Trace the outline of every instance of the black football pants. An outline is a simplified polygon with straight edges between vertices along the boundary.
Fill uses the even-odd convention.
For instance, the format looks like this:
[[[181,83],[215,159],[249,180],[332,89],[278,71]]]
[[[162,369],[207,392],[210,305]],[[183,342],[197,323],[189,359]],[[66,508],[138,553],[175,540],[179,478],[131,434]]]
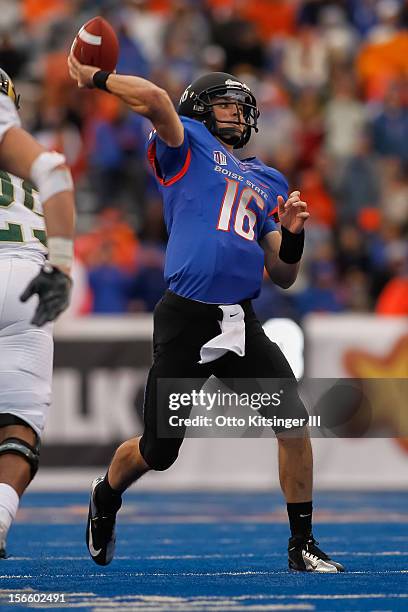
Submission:
[[[274,379],[274,384],[289,390],[278,416],[288,416],[292,418],[308,419],[307,412],[297,392],[296,380],[289,364],[279,347],[266,336],[249,300],[239,303],[245,312],[245,356],[241,357],[230,351],[218,359],[206,364],[199,364],[201,347],[211,339],[220,334],[219,322],[222,318],[222,312],[217,305],[203,303],[187,299],[167,291],[156,307],[154,313],[154,361],[149,373],[145,391],[144,410],[144,432],[140,442],[140,452],[151,469],[165,470],[176,460],[186,429],[182,427],[168,428],[169,417],[174,414],[169,408],[169,393],[191,392],[191,379],[195,379],[194,388],[200,387],[212,374],[238,393],[259,391],[259,385],[255,379]],[[271,416],[270,411],[262,407],[258,412],[263,416]],[[191,408],[184,408],[181,412],[184,418],[188,416]],[[246,381],[240,389],[240,379]],[[198,386],[197,379],[202,382]]]

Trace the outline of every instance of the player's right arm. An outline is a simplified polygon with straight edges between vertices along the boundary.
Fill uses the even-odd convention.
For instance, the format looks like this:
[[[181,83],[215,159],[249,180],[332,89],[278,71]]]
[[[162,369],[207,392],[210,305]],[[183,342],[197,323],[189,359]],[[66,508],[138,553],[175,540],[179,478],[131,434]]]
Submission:
[[[37,188],[43,208],[46,226],[49,255],[49,261],[29,284],[20,298],[25,301],[35,294],[39,295],[39,302],[32,322],[39,326],[53,320],[68,306],[71,283],[69,276],[73,249],[74,219],[74,199],[72,178],[63,156],[55,152],[48,152],[33,137],[20,127],[20,121],[13,102],[2,90],[0,94],[0,167],[12,174],[30,182]]]
[[[140,77],[110,73],[106,82],[106,86],[109,92],[119,98],[135,112],[150,119],[160,138],[170,147],[178,147],[183,144],[184,136],[184,127],[167,92],[153,83]],[[93,88],[93,77],[99,68],[83,65],[71,53],[68,59],[68,65],[71,77],[78,82],[79,87]]]
[[[65,164],[63,156],[56,153],[50,153],[27,132],[18,126],[13,126],[5,134],[0,144],[0,168],[32,183],[39,191],[43,209],[47,231],[47,239],[51,246],[49,257],[51,263],[59,268],[66,274],[70,274],[71,257],[63,257],[58,253],[53,253],[52,246],[55,238],[64,240],[66,245],[72,247],[74,229],[75,209],[72,179],[69,170]]]

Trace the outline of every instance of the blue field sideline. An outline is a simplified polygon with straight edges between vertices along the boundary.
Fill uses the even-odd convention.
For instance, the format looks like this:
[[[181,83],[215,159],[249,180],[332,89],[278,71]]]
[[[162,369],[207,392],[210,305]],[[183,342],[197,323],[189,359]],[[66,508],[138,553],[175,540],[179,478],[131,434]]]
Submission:
[[[90,560],[84,542],[84,529],[87,512],[88,496],[84,493],[27,493],[9,537],[9,558],[0,562],[0,610],[45,609],[69,609],[93,611],[212,612],[295,610],[337,611],[408,611],[408,493],[320,493],[315,496],[315,535],[324,549],[346,565],[348,572],[344,574],[326,575],[292,573],[287,569],[286,552],[288,531],[285,507],[279,493],[201,493],[130,493],[126,495],[118,526],[117,556],[109,567],[99,567]],[[21,605],[11,602],[12,595],[31,596],[50,593],[64,594],[66,604],[34,603]]]

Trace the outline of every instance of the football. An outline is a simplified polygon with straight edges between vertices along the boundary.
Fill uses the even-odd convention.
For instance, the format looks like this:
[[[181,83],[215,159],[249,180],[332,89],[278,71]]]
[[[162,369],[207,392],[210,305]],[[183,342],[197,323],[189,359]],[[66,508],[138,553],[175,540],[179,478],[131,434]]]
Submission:
[[[103,70],[112,72],[116,67],[119,53],[119,43],[115,32],[109,23],[103,18],[98,16],[93,18],[84,24],[79,31],[72,45],[71,50],[77,60],[83,64],[98,67]]]

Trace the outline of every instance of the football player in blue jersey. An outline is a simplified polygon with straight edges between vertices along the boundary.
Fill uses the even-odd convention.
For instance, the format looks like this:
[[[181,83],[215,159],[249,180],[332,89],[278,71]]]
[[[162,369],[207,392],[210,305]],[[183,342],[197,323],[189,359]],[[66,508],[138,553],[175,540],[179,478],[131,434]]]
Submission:
[[[198,78],[183,92],[177,113],[166,91],[145,79],[101,71],[94,67],[81,65],[71,54],[68,61],[70,73],[80,87],[96,87],[117,96],[134,111],[150,119],[154,128],[148,142],[148,156],[162,194],[165,220],[169,236],[165,267],[165,276],[169,289],[156,307],[154,315],[154,361],[146,383],[143,436],[125,441],[117,450],[104,478],[97,478],[92,484],[87,530],[87,545],[93,560],[100,565],[109,564],[114,555],[116,514],[120,507],[123,492],[149,470],[167,470],[177,458],[185,428],[180,426],[175,436],[157,429],[169,420],[168,394],[158,393],[158,379],[208,379],[212,374],[221,379],[279,379],[291,382],[290,416],[307,421],[307,413],[297,393],[295,376],[279,347],[267,338],[250,304],[260,291],[264,266],[272,280],[285,289],[296,280],[304,242],[304,224],[309,216],[306,202],[302,201],[298,190],[288,194],[288,184],[282,174],[255,158],[239,160],[233,152],[246,144],[257,127],[259,113],[255,97],[245,83],[227,73],[211,73]],[[307,427],[300,427],[296,436],[288,436],[283,429],[275,428],[279,447],[279,476],[287,505],[291,534],[288,547],[289,567],[295,570],[333,573],[345,570],[318,547],[312,533],[312,450]]]

